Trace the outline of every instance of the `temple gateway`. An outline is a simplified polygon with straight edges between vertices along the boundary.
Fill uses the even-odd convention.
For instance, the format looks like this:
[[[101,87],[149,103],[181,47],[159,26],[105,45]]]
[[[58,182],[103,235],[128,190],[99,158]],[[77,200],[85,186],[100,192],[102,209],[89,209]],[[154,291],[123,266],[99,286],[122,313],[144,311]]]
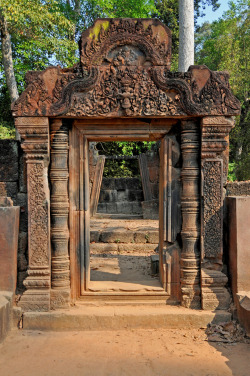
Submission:
[[[171,49],[171,31],[159,21],[154,19],[97,19],[92,27],[82,33],[80,44],[80,62],[71,68],[50,67],[40,72],[30,72],[26,75],[27,87],[12,108],[16,127],[21,136],[21,145],[26,157],[28,197],[28,274],[24,282],[26,289],[18,304],[25,311],[46,311],[65,308],[79,299],[91,298],[90,277],[90,218],[89,143],[99,141],[160,141],[159,224],[159,277],[162,288],[154,294],[161,294],[169,304],[180,304],[188,308],[217,309],[227,309],[230,301],[230,295],[226,287],[227,279],[223,266],[223,216],[224,188],[227,179],[229,152],[229,133],[234,125],[234,116],[240,114],[240,104],[230,91],[227,72],[214,72],[205,66],[191,66],[186,73],[170,73]],[[113,292],[107,292],[104,296],[110,296]]]

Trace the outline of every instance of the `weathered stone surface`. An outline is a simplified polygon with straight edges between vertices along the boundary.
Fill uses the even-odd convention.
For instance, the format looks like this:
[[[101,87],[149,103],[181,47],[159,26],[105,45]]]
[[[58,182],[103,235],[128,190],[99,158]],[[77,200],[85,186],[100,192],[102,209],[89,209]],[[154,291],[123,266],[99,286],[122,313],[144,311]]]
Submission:
[[[28,245],[28,234],[27,232],[23,232],[19,231],[18,248],[18,252],[21,253],[26,253]]]
[[[158,200],[153,200],[149,201],[144,201],[141,203],[142,207],[143,217],[145,219],[158,219],[159,217],[159,204]]]
[[[190,310],[178,307],[154,306],[147,306],[147,309],[141,307],[129,306],[108,307],[105,305],[97,307],[85,306],[76,309],[72,308],[64,312],[50,312],[44,313],[34,312],[24,313],[23,318],[23,328],[29,330],[105,330],[114,330],[139,328],[144,329],[154,329],[167,328],[171,329],[186,328],[200,328],[205,327],[211,322],[217,324],[223,322],[229,322],[231,319],[231,315],[229,312],[219,311],[215,312]]]
[[[13,206],[13,202],[10,197],[6,197],[0,196],[0,207],[11,207]]]
[[[28,209],[27,194],[25,193],[19,193],[18,192],[16,201],[18,206],[20,207],[20,222],[19,227],[21,232],[27,232],[28,230]]]
[[[228,211],[229,228],[228,232],[229,236],[229,271],[233,295],[236,299],[236,294],[241,291],[250,291],[250,276],[249,272],[250,268],[250,250],[249,246],[250,242],[250,220],[249,216],[250,210],[250,197],[240,196],[242,197],[227,197],[226,200]]]
[[[100,237],[101,232],[100,231],[96,231],[92,230],[90,232],[90,242],[98,242]]]
[[[1,291],[0,296],[0,342],[2,342],[7,335],[11,327],[11,304],[9,300],[5,297],[3,291]]]
[[[18,180],[18,146],[19,142],[15,140],[11,140],[5,139],[7,140],[0,140],[0,181],[9,182],[13,181],[13,182]]]
[[[144,231],[142,232],[136,232],[134,235],[134,239],[135,243],[147,243],[148,233]]]
[[[23,253],[19,253],[17,259],[17,263],[18,271],[23,272],[21,271],[25,271],[27,270],[27,266],[28,266],[27,260],[24,254]]]
[[[237,315],[240,322],[242,324],[246,331],[248,336],[250,336],[250,292],[248,291],[242,291],[236,294],[237,304],[236,302],[237,308]]]
[[[13,200],[13,204],[16,205],[16,201],[18,190],[18,186],[17,182],[0,182],[0,196],[9,197]]]
[[[108,243],[132,243],[134,240],[134,236],[133,232],[127,231],[104,231],[101,233],[100,240],[101,242]]]
[[[4,290],[9,291],[14,293],[16,288],[17,272],[17,254],[18,240],[19,220],[19,216],[20,212],[19,207],[1,207],[0,210],[0,261],[0,290]]]
[[[229,196],[250,196],[250,181],[240,181],[238,182],[228,182],[226,186],[226,195]]]
[[[23,193],[27,193],[27,166],[25,158],[24,153],[19,151],[19,180],[18,178],[19,186],[19,192]]]

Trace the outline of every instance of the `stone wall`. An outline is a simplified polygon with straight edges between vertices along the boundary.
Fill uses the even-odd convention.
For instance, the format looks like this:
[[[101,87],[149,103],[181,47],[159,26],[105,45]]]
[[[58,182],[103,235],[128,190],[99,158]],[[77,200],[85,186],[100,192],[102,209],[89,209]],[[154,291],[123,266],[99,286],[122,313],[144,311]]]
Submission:
[[[141,200],[143,202],[143,194],[142,190],[141,181],[139,178],[103,178],[100,194],[100,197],[97,212],[101,213],[114,214],[132,214],[130,215],[142,214]]]
[[[238,181],[236,182],[228,182],[226,186],[226,195],[229,196],[250,196],[250,181]]]
[[[18,253],[18,259],[17,292],[23,289],[23,281],[26,276],[27,270],[27,250],[28,242],[27,238],[28,224],[27,199],[26,170],[26,165],[23,157],[23,153],[19,141],[5,139],[7,140],[0,140],[0,196],[9,197],[13,200],[13,206],[20,206],[20,219],[19,230]]]

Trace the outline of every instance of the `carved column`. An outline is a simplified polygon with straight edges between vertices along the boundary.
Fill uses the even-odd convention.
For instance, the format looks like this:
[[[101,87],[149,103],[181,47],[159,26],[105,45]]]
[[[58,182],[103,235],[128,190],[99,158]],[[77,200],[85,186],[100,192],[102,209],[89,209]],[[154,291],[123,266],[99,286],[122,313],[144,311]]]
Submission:
[[[182,218],[182,229],[181,234],[182,238],[181,267],[181,281],[182,305],[186,307],[196,308],[200,308],[200,257],[199,240],[200,238],[199,229],[199,163],[198,159],[199,155],[199,130],[196,122],[192,121],[182,121],[181,146],[183,163],[181,175],[182,181],[182,194],[181,198]]]
[[[19,117],[14,121],[22,139],[22,147],[25,153],[27,168],[28,217],[28,275],[24,282],[26,289],[18,304],[26,311],[48,311],[50,308],[50,242],[49,193],[48,182],[49,142],[49,127],[48,118],[44,117]]]
[[[222,272],[223,260],[222,262],[223,250],[223,204],[224,196],[223,187],[226,183],[227,179],[229,154],[229,133],[234,125],[233,117],[213,116],[202,118],[201,166],[202,170],[201,194],[202,198],[201,213],[201,253],[202,257],[201,264],[202,268],[201,275],[202,299],[202,309],[228,309],[230,301],[230,296],[226,288],[227,280],[227,276]]]
[[[62,119],[54,119],[51,124],[51,158],[50,171],[51,193],[51,279],[51,309],[62,308],[69,305],[70,299],[70,291],[69,252],[68,247],[69,239],[68,217],[69,213],[68,180],[69,175],[68,166],[68,151],[69,147],[68,136],[68,128],[62,124]]]

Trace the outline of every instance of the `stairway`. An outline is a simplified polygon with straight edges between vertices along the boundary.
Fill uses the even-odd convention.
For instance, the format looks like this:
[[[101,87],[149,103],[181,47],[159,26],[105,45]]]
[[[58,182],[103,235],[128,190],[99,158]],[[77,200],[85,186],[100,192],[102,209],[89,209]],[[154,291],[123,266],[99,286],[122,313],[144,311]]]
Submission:
[[[163,290],[159,280],[159,276],[151,273],[151,256],[157,254],[158,242],[158,221],[150,220],[113,219],[101,218],[93,218],[91,221],[90,244],[90,254],[91,280],[89,290],[93,292],[119,292],[162,292]]]

